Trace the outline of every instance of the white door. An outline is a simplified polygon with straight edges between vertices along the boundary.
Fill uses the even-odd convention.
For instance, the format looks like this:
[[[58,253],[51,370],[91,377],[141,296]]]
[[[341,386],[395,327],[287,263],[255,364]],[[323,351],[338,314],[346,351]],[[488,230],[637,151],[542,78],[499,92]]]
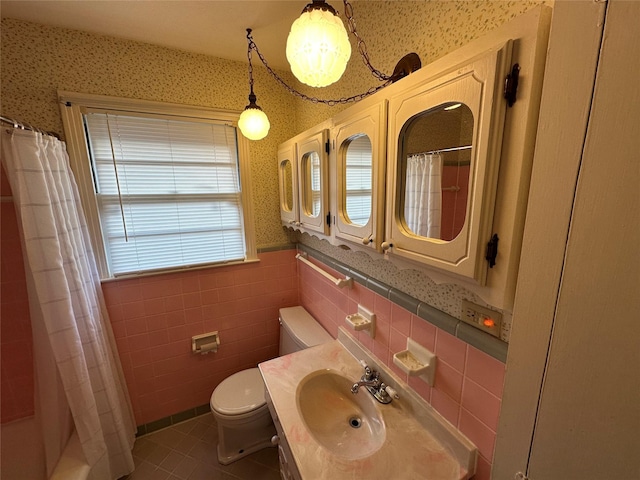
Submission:
[[[611,0],[607,3],[556,1],[536,152],[512,333],[493,474],[494,479],[528,478],[532,480],[640,479],[640,439],[640,191],[640,91],[636,83],[640,73],[640,2]]]

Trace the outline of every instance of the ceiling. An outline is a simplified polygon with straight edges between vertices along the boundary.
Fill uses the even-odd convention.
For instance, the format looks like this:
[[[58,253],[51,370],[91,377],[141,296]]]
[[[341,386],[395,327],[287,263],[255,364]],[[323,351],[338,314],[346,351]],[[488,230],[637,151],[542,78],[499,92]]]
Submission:
[[[255,42],[271,66],[280,69],[289,69],[285,54],[286,39],[292,22],[299,16],[307,0],[241,0],[225,1],[219,0],[39,0],[0,0],[0,14],[4,17],[118,37],[239,61],[247,61],[246,28],[252,28]]]

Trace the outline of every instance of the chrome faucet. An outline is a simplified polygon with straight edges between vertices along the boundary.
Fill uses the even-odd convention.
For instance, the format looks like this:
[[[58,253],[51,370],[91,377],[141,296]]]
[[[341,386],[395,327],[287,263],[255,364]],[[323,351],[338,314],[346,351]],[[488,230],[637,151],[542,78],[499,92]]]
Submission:
[[[359,362],[363,365],[365,371],[360,380],[353,384],[351,388],[351,394],[357,394],[360,387],[365,387],[374,398],[380,403],[387,404],[391,402],[393,398],[397,399],[400,397],[395,390],[383,383],[380,379],[379,372],[370,369],[363,360]]]
[[[378,372],[375,372],[375,377],[370,380],[366,380],[362,379],[354,384],[351,388],[351,393],[357,394],[360,387],[372,387],[379,388],[382,382],[379,380],[379,376]]]

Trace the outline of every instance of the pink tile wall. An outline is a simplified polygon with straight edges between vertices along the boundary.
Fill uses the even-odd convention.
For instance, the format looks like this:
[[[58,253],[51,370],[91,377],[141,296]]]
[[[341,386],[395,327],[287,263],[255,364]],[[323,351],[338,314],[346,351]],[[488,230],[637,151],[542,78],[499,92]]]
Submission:
[[[429,323],[359,284],[355,283],[352,289],[339,289],[311,268],[301,263],[298,267],[299,284],[301,304],[336,338],[339,326],[345,325],[344,319],[347,314],[356,312],[358,303],[373,311],[377,316],[376,334],[374,340],[364,332],[353,332],[361,343],[436,409],[439,413],[464,434],[479,448],[479,459],[475,480],[489,480],[506,366],[499,361]],[[409,377],[393,364],[393,354],[406,349],[406,340],[409,337],[437,354],[436,377],[433,388],[417,377]],[[322,264],[324,269],[339,277],[343,276]]]
[[[1,423],[4,423],[34,415],[34,384],[31,327],[26,282],[17,222],[13,202],[2,202],[0,216],[0,264],[1,270],[0,293],[0,369],[1,373],[0,400]],[[3,169],[1,169],[0,192],[2,196],[10,196],[11,192]]]
[[[258,263],[106,282],[102,285],[137,422],[143,424],[207,403],[214,388],[226,377],[245,368],[254,367],[260,362],[277,356],[279,336],[278,308],[299,305],[296,274],[295,250],[260,254]],[[205,355],[191,354],[191,336],[218,330],[221,342],[218,352]]]
[[[466,212],[470,166],[444,166],[442,173],[442,183],[443,187],[457,186],[461,189],[456,192],[446,190],[442,192],[441,238],[444,240],[453,240],[461,230],[464,224]]]

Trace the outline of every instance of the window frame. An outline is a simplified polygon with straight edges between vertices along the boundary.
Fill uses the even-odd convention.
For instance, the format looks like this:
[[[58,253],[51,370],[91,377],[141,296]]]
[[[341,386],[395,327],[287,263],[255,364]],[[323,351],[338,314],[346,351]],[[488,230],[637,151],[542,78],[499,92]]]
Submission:
[[[104,280],[128,278],[170,272],[258,262],[251,190],[249,151],[249,143],[236,125],[241,112],[177,104],[134,99],[59,91],[58,95],[71,168],[74,173],[85,215],[100,278]],[[83,119],[83,111],[88,108],[145,114],[161,115],[178,119],[191,119],[224,124],[234,127],[237,133],[238,163],[240,182],[241,212],[244,229],[245,260],[215,262],[193,266],[172,267],[115,275],[109,269],[100,220],[97,198],[94,188],[93,174]]]

